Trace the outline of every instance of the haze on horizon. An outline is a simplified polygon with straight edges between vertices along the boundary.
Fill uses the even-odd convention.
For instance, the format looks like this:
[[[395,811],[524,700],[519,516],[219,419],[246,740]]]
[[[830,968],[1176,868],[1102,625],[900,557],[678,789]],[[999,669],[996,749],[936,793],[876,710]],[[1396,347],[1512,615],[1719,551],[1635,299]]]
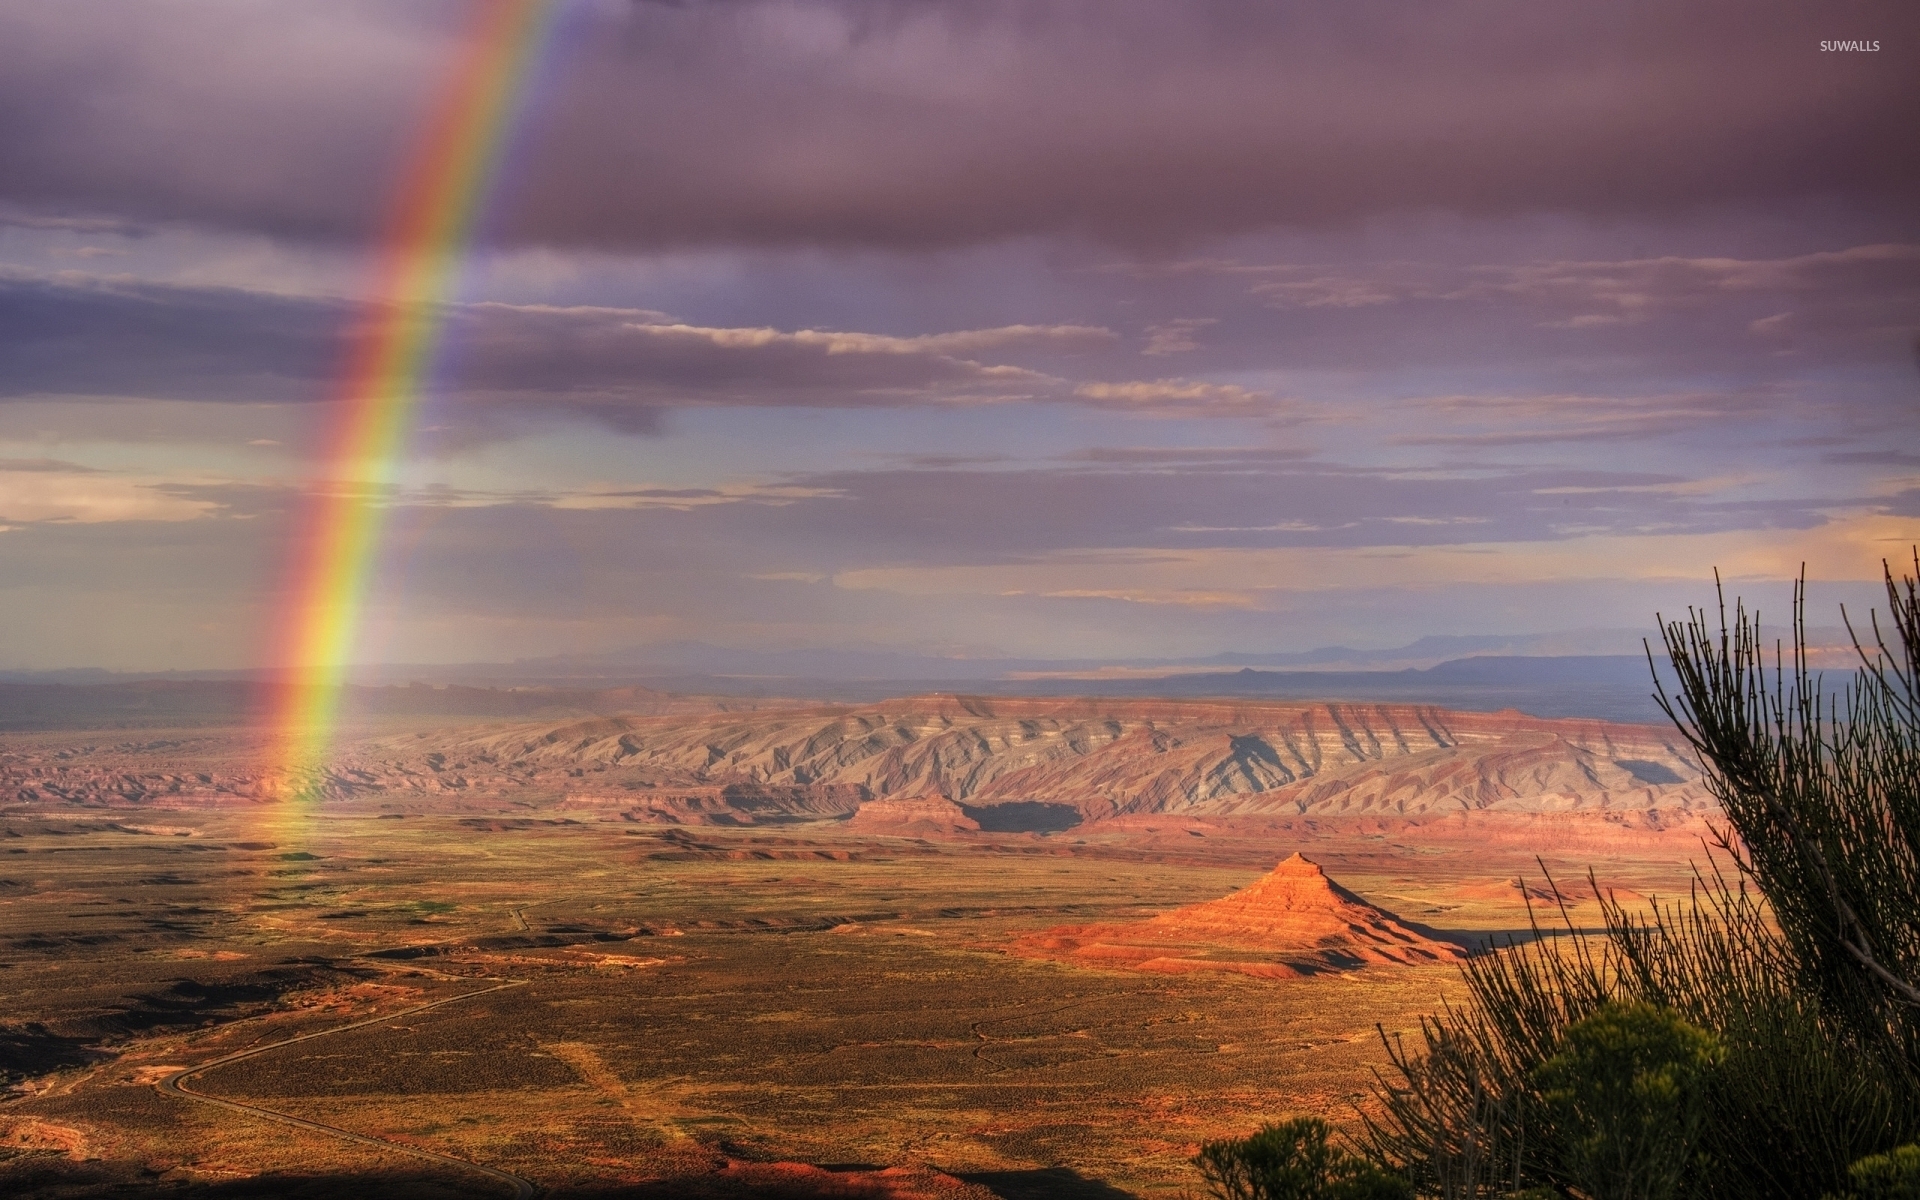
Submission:
[[[1637,629],[1711,595],[1711,569],[1774,607],[1804,562],[1822,621],[1877,599],[1880,564],[1920,542],[1920,61],[1920,11],[1909,4],[1592,6],[1188,3],[597,3],[579,4],[451,314],[454,355],[411,449],[359,658],[369,662],[497,661],[691,640],[750,650],[853,648],[1045,658],[1138,658],[1406,645],[1421,637]],[[287,533],[345,348],[366,317],[379,213],[468,12],[461,0],[344,0],[292,8],[217,0],[0,4],[0,668],[232,668],[265,664]],[[1878,52],[1821,52],[1831,38],[1878,39]]]

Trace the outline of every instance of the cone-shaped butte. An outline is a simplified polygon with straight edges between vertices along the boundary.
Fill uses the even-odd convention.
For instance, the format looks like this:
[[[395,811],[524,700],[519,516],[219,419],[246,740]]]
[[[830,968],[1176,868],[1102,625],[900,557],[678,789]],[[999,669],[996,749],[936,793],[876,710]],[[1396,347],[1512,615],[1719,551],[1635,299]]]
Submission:
[[[1432,939],[1332,881],[1320,866],[1296,852],[1252,885],[1223,898],[1178,909],[1150,919],[1148,926],[1198,942],[1275,949],[1325,949],[1373,962],[1418,962],[1465,957],[1460,947]]]
[[[1377,965],[1410,965],[1458,960],[1467,954],[1460,946],[1434,938],[1337,884],[1314,862],[1296,853],[1251,885],[1220,899],[1183,907],[1137,923],[1063,927],[1023,940],[1013,948],[1017,953],[1150,971],[1226,970],[1262,976],[1284,977]]]

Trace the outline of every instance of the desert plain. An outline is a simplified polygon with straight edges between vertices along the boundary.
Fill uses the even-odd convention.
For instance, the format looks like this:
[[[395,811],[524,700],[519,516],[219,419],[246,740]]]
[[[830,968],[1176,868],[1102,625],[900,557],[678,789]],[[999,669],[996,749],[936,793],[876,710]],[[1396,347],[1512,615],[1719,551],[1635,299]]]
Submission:
[[[631,693],[492,704],[488,713],[365,711],[291,800],[271,770],[276,748],[245,718],[118,705],[98,720],[63,700],[60,721],[0,735],[0,1189],[11,1195],[1177,1197],[1202,1191],[1188,1160],[1201,1142],[1302,1112],[1356,1128],[1391,1039],[1462,994],[1458,960],[1505,937],[1530,937],[1529,907],[1553,927],[1545,876],[1558,881],[1575,925],[1595,919],[1587,872],[1633,904],[1683,893],[1716,810],[1672,729],[1389,705],[923,696],[869,705],[702,701]]]

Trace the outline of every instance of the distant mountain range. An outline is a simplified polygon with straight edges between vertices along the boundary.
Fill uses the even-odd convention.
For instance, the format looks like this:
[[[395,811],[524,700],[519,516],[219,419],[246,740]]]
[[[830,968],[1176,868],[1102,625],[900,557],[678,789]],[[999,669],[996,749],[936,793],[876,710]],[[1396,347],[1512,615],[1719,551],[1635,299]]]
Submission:
[[[1628,630],[1595,630],[1564,634],[1519,636],[1427,636],[1405,646],[1367,651],[1337,645],[1303,652],[1254,653],[1230,652],[1194,657],[1048,659],[991,655],[941,655],[876,648],[833,648],[756,651],[689,641],[656,644],[608,652],[527,659],[505,664],[475,664],[432,668],[400,666],[370,669],[365,681],[399,681],[436,675],[450,681],[503,683],[534,680],[556,684],[615,678],[640,680],[679,677],[736,677],[743,680],[935,681],[1010,680],[1052,676],[1071,677],[1155,676],[1252,668],[1267,670],[1370,670],[1418,668],[1472,655],[1628,654],[1637,648],[1639,635]]]
[[[1214,817],[1420,819],[1474,812],[1607,814],[1645,828],[1650,809],[1683,816],[1713,807],[1685,741],[1670,727],[1537,719],[1512,712],[1470,713],[1433,706],[1231,698],[1000,697],[936,694],[853,704],[769,704],[747,710],[689,707],[605,716],[490,711],[488,720],[382,722],[346,730],[308,777],[308,787],[328,797],[441,798],[476,812],[539,796],[580,815],[619,816],[641,825],[779,825],[853,817],[867,834],[1046,832],[1153,814]],[[0,794],[12,803],[109,809],[161,799],[189,807],[254,796],[276,750],[248,729],[199,732],[176,729],[133,737],[88,731],[83,743],[0,754]],[[147,683],[75,689],[60,685],[12,685],[11,691],[147,693],[175,699],[232,685]],[[434,698],[461,700],[458,688],[403,687],[373,690],[419,707]],[[532,698],[542,693],[498,691],[493,696]],[[662,699],[627,693],[623,705]]]
[[[1541,635],[1430,635],[1403,646],[1367,650],[1335,645],[1302,652],[1229,652],[1193,657],[1049,659],[988,654],[946,655],[874,647],[797,649],[765,651],[679,641],[588,653],[520,659],[509,662],[448,664],[381,664],[355,668],[354,681],[367,684],[419,682],[509,686],[632,683],[664,677],[705,676],[763,680],[993,680],[1051,676],[1160,675],[1240,669],[1395,670],[1426,667],[1468,656],[1555,656],[1635,653],[1641,632],[1600,629]],[[49,670],[0,670],[0,681],[85,684],[154,680],[255,680],[272,675],[264,669],[123,672],[94,668]]]
[[[490,716],[557,712],[606,713],[652,709],[667,698],[642,700],[641,693],[734,698],[749,704],[790,698],[861,702],[913,694],[964,692],[986,695],[1165,697],[1225,696],[1431,704],[1486,712],[1510,707],[1541,717],[1581,717],[1644,722],[1665,720],[1652,696],[1654,681],[1636,631],[1588,630],[1547,636],[1428,636],[1403,646],[1369,651],[1337,646],[1291,653],[1224,653],[1199,658],[1073,659],[944,656],[873,648],[752,651],[692,642],[658,644],[604,653],[534,658],[505,663],[379,665],[355,669],[355,706],[360,712]],[[0,672],[0,728],[46,727],[54,713],[121,712],[130,720],[150,722],[165,711],[217,720],[258,703],[259,685],[275,677],[266,670],[133,673],[80,669]],[[1813,629],[1808,635],[1843,670],[1852,664],[1844,630]],[[69,689],[58,701],[45,685]]]
[[[1582,717],[1639,723],[1665,720],[1652,698],[1652,678],[1645,657],[1617,656],[1478,656],[1400,670],[1213,670],[1124,677],[1051,675],[1023,678],[847,679],[687,674],[613,686],[556,686],[553,682],[410,683],[360,684],[351,687],[344,707],[350,715],[519,718],[655,713],[691,707],[752,708],[802,699],[863,703],[896,696],[935,693],[963,693],[987,696],[1220,697],[1428,704],[1469,711],[1515,709],[1538,717]],[[217,724],[255,719],[266,694],[259,679],[122,678],[106,673],[63,672],[0,680],[0,730]]]

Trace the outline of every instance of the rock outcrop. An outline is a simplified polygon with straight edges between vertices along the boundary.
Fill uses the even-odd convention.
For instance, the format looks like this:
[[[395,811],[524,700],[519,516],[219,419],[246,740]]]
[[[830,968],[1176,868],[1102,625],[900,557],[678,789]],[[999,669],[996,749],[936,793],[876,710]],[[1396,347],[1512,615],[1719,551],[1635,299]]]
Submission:
[[[910,799],[877,799],[861,804],[844,827],[850,831],[881,835],[924,838],[978,832],[981,828],[978,822],[968,817],[962,808],[945,797],[934,796]]]
[[[1288,977],[1380,965],[1416,965],[1458,960],[1467,956],[1463,947],[1435,937],[1374,906],[1330,879],[1320,866],[1296,852],[1250,886],[1220,899],[1183,907],[1140,922],[1060,927],[1015,943],[1014,952],[1093,965],[1163,972],[1222,970],[1269,977]]]

